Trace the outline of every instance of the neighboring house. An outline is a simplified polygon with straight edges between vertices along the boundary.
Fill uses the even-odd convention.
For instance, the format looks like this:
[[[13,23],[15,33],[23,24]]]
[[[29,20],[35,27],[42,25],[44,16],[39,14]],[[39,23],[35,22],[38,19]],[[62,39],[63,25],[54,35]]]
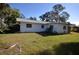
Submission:
[[[69,30],[73,31],[77,30],[75,29],[76,25],[74,24],[72,24],[70,25],[71,29]]]
[[[50,28],[52,29],[50,31],[53,33],[68,33],[68,26],[69,28],[68,24],[64,23],[55,23],[51,22],[39,21],[26,19],[17,18],[17,22],[19,22],[20,26],[20,32],[44,32],[48,30]]]
[[[79,26],[75,26],[73,29],[74,32],[79,32]]]

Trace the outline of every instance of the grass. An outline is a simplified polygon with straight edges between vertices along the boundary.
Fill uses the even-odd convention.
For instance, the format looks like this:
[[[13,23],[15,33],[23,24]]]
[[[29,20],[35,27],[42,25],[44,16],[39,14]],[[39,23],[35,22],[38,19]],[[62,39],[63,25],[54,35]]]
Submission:
[[[58,46],[61,45],[63,43],[75,43],[75,44],[79,42],[79,33],[73,33],[62,35],[53,35],[43,36],[37,33],[16,33],[14,34],[0,34],[0,49],[2,48],[5,50],[0,50],[0,55],[1,54],[5,54],[3,55],[8,54],[15,54],[13,55],[18,54],[24,54],[22,55],[26,54],[28,55],[32,54],[30,55],[34,54],[32,55],[37,54],[57,54],[56,51],[60,51],[60,52],[57,53],[61,53],[61,50],[64,51],[62,50],[64,47],[60,50],[56,50],[61,48],[57,48],[56,46],[60,47]],[[16,44],[17,43],[19,47],[20,47],[22,51],[20,53],[16,47],[11,49],[7,49],[5,48],[12,46],[10,45]],[[71,47],[70,49],[72,49]]]

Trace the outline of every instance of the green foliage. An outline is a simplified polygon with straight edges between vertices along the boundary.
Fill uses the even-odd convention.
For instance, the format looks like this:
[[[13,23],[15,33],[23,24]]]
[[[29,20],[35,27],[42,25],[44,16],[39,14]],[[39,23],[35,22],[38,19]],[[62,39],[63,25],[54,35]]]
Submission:
[[[57,4],[53,6],[53,10],[58,13],[64,10],[66,8],[64,7],[60,4]]]
[[[44,14],[38,17],[41,19],[43,20],[41,21],[46,21],[59,22],[65,22],[69,19],[70,15],[66,12],[64,11],[62,11],[66,8],[64,7],[60,4],[56,4],[55,6],[54,4],[52,11],[47,12]]]
[[[61,13],[60,16],[61,19],[59,19],[63,22],[64,22],[69,19],[70,15],[66,12],[65,11]]]
[[[50,21],[49,18],[50,20],[50,15],[49,17],[50,12],[46,12],[46,13],[38,17],[42,19],[42,21]]]
[[[31,17],[28,19],[33,20],[37,20],[36,17]]]
[[[0,21],[1,25],[0,26],[1,28],[0,29],[3,33],[6,29],[3,30],[3,27],[8,28],[10,27],[8,26],[14,26],[12,25],[16,24],[16,18],[20,17],[20,15],[19,10],[11,8],[9,4],[4,3],[2,4],[1,2],[0,6],[1,10],[0,8],[0,19],[1,17]],[[4,26],[5,23],[6,26]],[[3,20],[4,18],[4,22]]]
[[[11,16],[5,18],[5,22],[8,26],[12,26],[11,25],[16,23],[16,17],[17,19],[20,15],[18,11],[16,10],[11,10],[11,14],[10,12]]]
[[[19,24],[15,24],[13,25],[8,27],[9,30],[4,30],[5,33],[14,33],[20,31],[20,27]]]

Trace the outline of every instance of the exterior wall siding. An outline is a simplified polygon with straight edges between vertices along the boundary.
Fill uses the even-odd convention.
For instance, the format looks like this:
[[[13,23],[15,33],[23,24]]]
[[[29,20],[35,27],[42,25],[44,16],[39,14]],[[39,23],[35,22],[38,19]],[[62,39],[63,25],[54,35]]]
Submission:
[[[47,23],[46,25],[45,23],[44,28],[41,28],[41,25],[43,24],[36,24],[32,23],[32,27],[31,28],[27,28],[26,25],[27,24],[31,24],[29,23],[25,23],[21,22],[20,25],[20,32],[41,32],[45,31],[48,27]]]
[[[57,24],[52,24],[53,26],[52,32],[59,33],[67,33],[68,31],[68,26],[67,25]],[[63,29],[64,26],[66,26],[66,29]]]
[[[42,24],[29,23],[21,22],[20,25],[20,32],[40,32],[47,31],[45,30],[51,26],[48,24],[44,24],[44,28],[41,28],[41,26]],[[54,32],[59,33],[68,33],[68,25],[60,24],[50,24],[53,26],[52,33]],[[27,28],[26,25],[27,24],[32,24],[32,27],[31,28]],[[66,29],[64,31],[63,27],[66,26]]]

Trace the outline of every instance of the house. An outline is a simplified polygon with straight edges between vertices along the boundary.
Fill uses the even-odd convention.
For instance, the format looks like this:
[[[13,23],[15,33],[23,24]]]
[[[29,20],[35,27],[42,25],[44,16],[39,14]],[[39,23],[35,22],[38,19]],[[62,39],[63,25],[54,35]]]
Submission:
[[[71,29],[69,30],[73,31],[77,30],[75,29],[76,25],[74,24],[72,24],[70,25]]]
[[[50,27],[51,29],[49,30],[53,33],[68,33],[68,24],[64,23],[57,23],[51,22],[39,21],[26,19],[17,18],[17,22],[19,22],[20,26],[20,32],[44,32],[47,31]]]
[[[79,26],[74,26],[73,29],[74,32],[79,32]]]

